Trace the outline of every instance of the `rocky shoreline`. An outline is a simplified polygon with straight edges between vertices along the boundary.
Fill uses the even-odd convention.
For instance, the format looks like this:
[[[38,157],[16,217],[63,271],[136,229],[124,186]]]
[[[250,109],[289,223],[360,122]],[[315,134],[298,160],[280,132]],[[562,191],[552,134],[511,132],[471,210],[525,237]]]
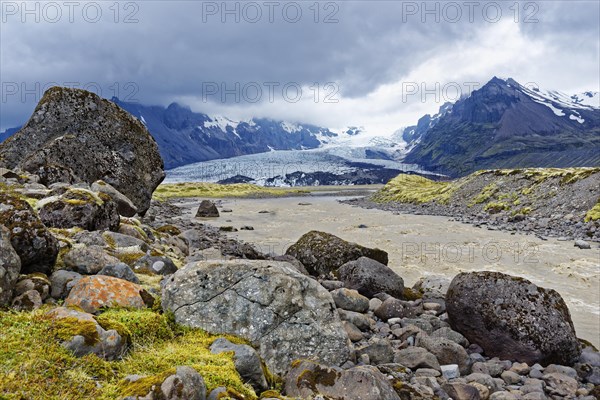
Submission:
[[[0,398],[57,399],[74,398],[169,400],[268,399],[376,400],[432,399],[455,400],[569,399],[590,400],[600,397],[600,353],[590,344],[577,338],[568,307],[558,292],[538,286],[525,279],[488,271],[461,273],[451,279],[429,275],[410,287],[390,266],[386,250],[366,247],[318,230],[307,232],[283,254],[265,254],[250,244],[226,237],[218,228],[186,214],[172,202],[151,200],[163,170],[137,161],[157,156],[151,142],[140,149],[127,147],[125,132],[107,132],[96,122],[110,116],[119,127],[135,123],[127,116],[88,92],[67,89],[42,100],[27,128],[10,139],[32,147],[20,149],[19,166],[3,165],[0,180]],[[72,151],[72,138],[63,139],[64,121],[83,110],[88,112],[79,128],[80,141],[103,138],[92,159],[82,154],[62,159],[58,156]],[[122,163],[136,161],[135,173],[148,178],[130,192],[135,201],[125,194],[132,175],[128,169],[105,170],[103,161],[112,159]],[[207,200],[198,199],[198,217],[214,218],[226,211]],[[22,139],[38,124],[45,126],[34,143]],[[10,141],[0,147],[0,153],[13,161]],[[56,113],[44,119],[54,95]],[[130,125],[147,135],[142,125]]]

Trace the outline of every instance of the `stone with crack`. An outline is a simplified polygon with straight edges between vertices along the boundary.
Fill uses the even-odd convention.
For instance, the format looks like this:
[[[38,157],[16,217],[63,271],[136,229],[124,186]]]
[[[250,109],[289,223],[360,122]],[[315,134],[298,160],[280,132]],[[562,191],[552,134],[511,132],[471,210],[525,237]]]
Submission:
[[[189,264],[172,275],[163,287],[162,305],[165,311],[173,312],[177,323],[206,330],[211,333],[221,333],[238,335],[248,340],[255,346],[270,369],[276,373],[283,374],[289,369],[292,361],[302,358],[316,359],[329,365],[341,365],[350,357],[349,340],[337,314],[333,300],[329,292],[316,281],[298,272],[286,262],[246,260],[227,260],[223,261],[203,261]]]

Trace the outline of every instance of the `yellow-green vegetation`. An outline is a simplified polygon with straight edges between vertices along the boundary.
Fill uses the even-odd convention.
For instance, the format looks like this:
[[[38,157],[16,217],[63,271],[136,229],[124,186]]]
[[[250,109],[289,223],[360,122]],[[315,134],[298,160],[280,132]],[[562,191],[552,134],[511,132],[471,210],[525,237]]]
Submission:
[[[490,202],[485,205],[484,210],[490,213],[498,213],[498,212],[510,209],[510,207],[508,204],[501,202]]]
[[[203,376],[209,391],[221,385],[230,388],[232,393],[240,393],[240,398],[257,399],[250,386],[244,384],[235,369],[231,352],[214,355],[208,348],[217,337],[198,329],[185,328],[175,324],[170,316],[150,310],[133,310],[117,309],[109,310],[96,317],[97,322],[106,329],[115,329],[131,343],[130,352],[120,361],[106,361],[94,355],[78,358],[61,346],[60,341],[65,340],[76,334],[81,334],[90,344],[98,340],[92,321],[84,323],[67,318],[63,320],[52,320],[44,315],[48,308],[31,312],[0,312],[0,399],[110,399],[121,398],[129,394],[146,394],[151,390],[151,386],[173,372],[177,366],[191,366]],[[148,377],[133,384],[123,379],[132,373]],[[244,343],[242,339],[226,336],[228,340],[237,343]]]
[[[598,202],[592,209],[588,211],[585,217],[585,222],[594,221],[600,220],[600,198]]]
[[[511,213],[527,215],[533,211],[529,205],[535,205],[535,202],[555,196],[558,192],[557,187],[574,184],[595,174],[600,174],[600,167],[583,167],[579,168],[536,168],[514,169],[483,170],[453,181],[447,181],[437,182],[415,175],[402,174],[393,179],[380,190],[372,196],[372,200],[380,203],[395,202],[417,204],[430,203],[447,204],[451,201],[464,204],[470,207],[482,204],[483,210],[493,213],[510,210],[514,207],[523,207]],[[587,212],[586,221],[600,220],[600,204],[596,206]],[[539,190],[541,185],[549,179],[553,180],[550,189]],[[482,182],[485,186],[481,189]]]
[[[497,184],[493,182],[486,186],[472,201],[469,205],[470,206],[483,203],[489,200],[493,195],[497,193],[499,189],[498,190]]]
[[[372,200],[376,202],[388,202],[393,201],[397,202],[419,204],[432,202],[436,202],[444,204],[448,202],[451,195],[459,186],[456,182],[438,182],[416,175],[401,174],[388,182],[382,189],[372,196]]]
[[[251,197],[276,197],[303,194],[308,192],[304,190],[285,188],[273,188],[263,187],[252,184],[230,184],[226,185],[222,184],[198,182],[200,183],[186,183],[164,184],[159,186],[155,191],[153,195],[154,199],[162,201],[171,198],[198,197],[213,198],[225,198],[232,197],[236,198]]]

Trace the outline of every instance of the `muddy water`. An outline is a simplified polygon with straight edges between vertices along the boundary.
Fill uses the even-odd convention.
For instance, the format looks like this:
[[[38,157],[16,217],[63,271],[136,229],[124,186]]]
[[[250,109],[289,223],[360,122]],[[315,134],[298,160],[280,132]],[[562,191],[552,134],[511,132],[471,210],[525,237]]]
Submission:
[[[552,239],[545,241],[529,235],[512,235],[508,232],[492,231],[457,222],[450,221],[445,217],[410,215],[395,215],[384,211],[362,209],[339,203],[332,197],[304,197],[276,199],[222,199],[222,207],[231,209],[232,213],[222,213],[221,217],[206,222],[218,226],[230,225],[238,229],[246,224],[255,228],[251,231],[239,231],[228,235],[254,244],[264,252],[273,252],[281,254],[303,234],[313,229],[328,232],[366,246],[384,249],[389,253],[389,266],[403,277],[406,285],[411,286],[422,276],[439,275],[451,277],[462,271],[493,270],[527,278],[538,285],[557,290],[567,302],[573,318],[578,336],[600,346],[600,250],[597,243],[592,245],[593,250],[581,250],[574,247],[572,241],[562,242]],[[197,202],[187,201],[190,216]],[[362,223],[368,227],[359,228]]]

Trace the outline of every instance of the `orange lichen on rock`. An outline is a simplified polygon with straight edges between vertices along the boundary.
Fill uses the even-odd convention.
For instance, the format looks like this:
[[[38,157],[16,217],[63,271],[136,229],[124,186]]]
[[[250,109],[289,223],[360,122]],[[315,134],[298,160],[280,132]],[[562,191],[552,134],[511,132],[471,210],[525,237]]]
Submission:
[[[96,275],[83,277],[73,288],[65,301],[65,306],[77,306],[87,312],[94,313],[98,312],[101,308],[114,307],[139,308],[144,308],[146,305],[144,298],[148,295],[141,286],[125,280],[108,276]]]

